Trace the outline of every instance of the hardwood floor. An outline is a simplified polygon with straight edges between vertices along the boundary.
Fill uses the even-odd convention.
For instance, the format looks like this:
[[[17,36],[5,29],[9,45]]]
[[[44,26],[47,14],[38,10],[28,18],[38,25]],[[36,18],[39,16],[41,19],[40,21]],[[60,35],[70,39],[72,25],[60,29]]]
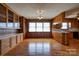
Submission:
[[[79,54],[79,48],[76,48],[70,45],[68,46],[63,45],[59,43],[53,39],[45,39],[39,38],[41,39],[26,39],[18,45],[13,49],[4,55],[7,56],[78,56]],[[78,47],[78,46],[77,45],[77,47]]]

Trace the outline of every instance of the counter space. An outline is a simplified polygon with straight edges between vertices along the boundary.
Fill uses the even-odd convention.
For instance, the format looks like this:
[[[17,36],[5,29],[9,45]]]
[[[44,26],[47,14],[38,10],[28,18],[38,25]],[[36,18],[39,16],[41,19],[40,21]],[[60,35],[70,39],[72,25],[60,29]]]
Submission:
[[[18,33],[14,34],[3,34],[1,35],[0,33],[0,40],[7,38],[14,36],[21,34],[24,34],[22,33]]]

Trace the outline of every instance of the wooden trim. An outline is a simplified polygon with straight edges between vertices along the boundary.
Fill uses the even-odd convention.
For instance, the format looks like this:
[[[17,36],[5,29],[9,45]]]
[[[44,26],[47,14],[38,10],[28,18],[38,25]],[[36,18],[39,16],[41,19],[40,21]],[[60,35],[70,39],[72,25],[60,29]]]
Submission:
[[[16,12],[5,3],[1,3],[1,4],[13,12],[18,15],[20,15]]]

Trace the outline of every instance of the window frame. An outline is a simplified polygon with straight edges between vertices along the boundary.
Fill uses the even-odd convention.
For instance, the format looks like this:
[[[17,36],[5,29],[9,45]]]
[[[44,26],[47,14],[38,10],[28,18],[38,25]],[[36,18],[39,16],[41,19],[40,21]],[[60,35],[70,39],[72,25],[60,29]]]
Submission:
[[[31,23],[35,23],[35,31],[29,31],[30,27],[28,24],[28,32],[50,32],[51,30],[50,26],[51,28],[51,23],[49,22],[29,22],[29,25]],[[49,23],[48,27],[49,25],[49,31],[44,31],[44,23]],[[41,26],[42,30],[40,31],[37,30],[38,26],[37,28],[37,23],[42,23],[42,28]]]

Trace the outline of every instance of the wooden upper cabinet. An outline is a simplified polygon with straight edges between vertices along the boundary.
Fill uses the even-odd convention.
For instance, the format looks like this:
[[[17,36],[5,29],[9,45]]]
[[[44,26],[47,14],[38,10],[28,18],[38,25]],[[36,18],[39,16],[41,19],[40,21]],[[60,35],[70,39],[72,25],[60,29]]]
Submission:
[[[14,13],[15,16],[14,17],[15,19],[14,20],[15,22],[19,22],[19,16],[15,14]]]
[[[7,27],[10,28],[14,28],[14,13],[10,10],[8,8],[8,15],[7,13],[8,17],[7,19],[8,19],[7,23]]]
[[[6,22],[6,7],[1,4],[0,5],[0,22]]]
[[[26,36],[27,26],[29,25],[25,25],[28,23],[25,22],[27,22],[25,17],[21,16],[19,18],[20,25],[20,29],[19,32],[23,33],[23,35],[24,39]]]
[[[10,10],[8,8],[8,22],[14,22],[14,13]]]
[[[19,16],[16,14],[14,14],[14,26],[16,29],[20,29],[20,27]]]
[[[6,11],[6,7],[1,4],[0,5],[0,28],[6,28],[7,27],[6,24],[7,20],[5,19],[7,19],[6,14],[7,16]]]
[[[6,28],[19,29],[19,24],[20,26],[19,21],[19,15],[11,9],[5,4],[0,4],[0,28]]]
[[[53,22],[63,22],[65,17],[65,12],[64,12],[60,14],[53,19]]]

